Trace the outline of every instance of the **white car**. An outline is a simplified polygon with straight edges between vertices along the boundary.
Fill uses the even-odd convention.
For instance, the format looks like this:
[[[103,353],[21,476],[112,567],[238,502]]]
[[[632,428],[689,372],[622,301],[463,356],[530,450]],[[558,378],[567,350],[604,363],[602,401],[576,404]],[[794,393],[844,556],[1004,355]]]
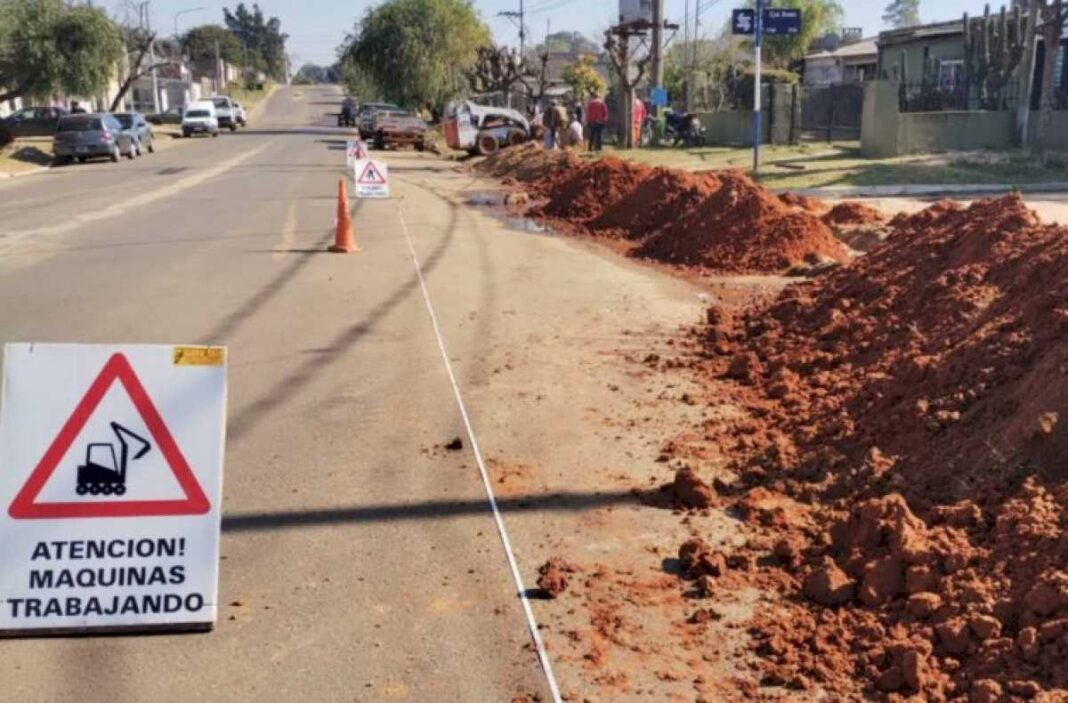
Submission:
[[[233,102],[229,96],[213,96],[209,99],[214,105],[218,123],[220,128],[227,128],[231,131],[236,131],[238,124],[235,118],[236,111]]]
[[[247,113],[243,105],[234,101],[234,104],[236,120],[239,125],[243,127],[247,127]]]
[[[181,123],[183,136],[188,138],[196,134],[209,134],[213,137],[218,137],[220,125],[213,100],[202,100],[193,102],[186,106]]]

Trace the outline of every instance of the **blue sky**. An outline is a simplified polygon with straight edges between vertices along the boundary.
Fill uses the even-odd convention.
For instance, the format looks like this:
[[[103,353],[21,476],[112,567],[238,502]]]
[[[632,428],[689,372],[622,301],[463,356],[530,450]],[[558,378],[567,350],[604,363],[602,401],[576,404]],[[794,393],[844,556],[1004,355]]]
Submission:
[[[261,0],[260,5],[266,14],[279,16],[284,30],[290,34],[288,49],[296,67],[305,62],[328,63],[334,61],[335,49],[356,19],[373,3],[368,0]],[[525,0],[529,13],[527,23],[529,35],[536,42],[545,36],[548,21],[550,31],[580,31],[596,39],[616,19],[618,2],[610,0]],[[153,26],[163,34],[173,34],[175,13],[188,8],[203,7],[201,11],[184,14],[178,18],[179,32],[202,23],[222,23],[222,8],[237,3],[212,0],[151,0]],[[866,35],[872,35],[885,28],[880,17],[888,0],[839,0],[844,7],[847,26],[862,26]],[[517,10],[518,0],[475,0],[476,6],[500,43],[518,44],[517,30],[512,22],[496,15],[500,10]],[[966,10],[975,15],[982,11],[983,0],[921,0],[921,17],[924,22],[957,19]],[[742,5],[741,0],[704,0],[713,3],[702,14],[702,29],[710,33],[716,32],[728,18],[732,7]],[[666,0],[665,11],[669,21],[682,23],[685,0]]]

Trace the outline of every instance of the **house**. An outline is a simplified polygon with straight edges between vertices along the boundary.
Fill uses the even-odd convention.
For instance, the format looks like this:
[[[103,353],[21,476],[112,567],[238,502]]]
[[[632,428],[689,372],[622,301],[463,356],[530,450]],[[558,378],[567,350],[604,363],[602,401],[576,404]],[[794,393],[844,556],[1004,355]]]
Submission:
[[[895,29],[882,32],[877,37],[877,64],[876,73],[879,78],[912,83],[917,83],[930,78],[939,85],[954,85],[962,81],[964,57],[963,20],[957,20]]]
[[[874,37],[844,44],[833,50],[820,50],[804,56],[804,84],[815,86],[861,82],[875,78],[878,55],[878,50]]]

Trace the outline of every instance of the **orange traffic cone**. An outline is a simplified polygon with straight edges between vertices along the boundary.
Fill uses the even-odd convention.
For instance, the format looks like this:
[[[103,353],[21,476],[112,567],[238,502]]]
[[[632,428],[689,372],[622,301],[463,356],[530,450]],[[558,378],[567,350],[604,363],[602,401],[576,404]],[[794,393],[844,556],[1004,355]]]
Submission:
[[[361,250],[355,241],[352,221],[349,211],[349,205],[345,180],[339,179],[335,244],[329,247],[329,251],[337,253],[348,253]]]

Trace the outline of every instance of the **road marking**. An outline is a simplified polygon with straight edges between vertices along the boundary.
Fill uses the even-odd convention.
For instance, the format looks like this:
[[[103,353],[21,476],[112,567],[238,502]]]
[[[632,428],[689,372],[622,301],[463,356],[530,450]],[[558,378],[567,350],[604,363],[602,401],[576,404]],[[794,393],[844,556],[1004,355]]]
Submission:
[[[285,258],[286,252],[294,246],[297,220],[296,214],[297,200],[292,200],[288,208],[280,242],[275,248],[272,254],[272,261],[276,262]]]
[[[122,200],[96,211],[83,213],[59,223],[33,229],[8,232],[8,245],[25,238],[61,234],[77,229],[86,223],[109,219],[164,198],[175,195],[223,173],[265,150],[272,143],[268,141],[253,149],[201,172],[196,173],[155,190]]]
[[[537,655],[545,675],[554,703],[562,703],[562,698],[553,671],[552,666],[539,631],[504,521],[498,506],[486,466],[455,375],[449,358],[443,337],[430,297],[421,268],[403,212],[398,204],[397,209],[425,304],[429,315],[443,362],[475,457],[497,528],[524,613],[528,629],[536,648]]]

